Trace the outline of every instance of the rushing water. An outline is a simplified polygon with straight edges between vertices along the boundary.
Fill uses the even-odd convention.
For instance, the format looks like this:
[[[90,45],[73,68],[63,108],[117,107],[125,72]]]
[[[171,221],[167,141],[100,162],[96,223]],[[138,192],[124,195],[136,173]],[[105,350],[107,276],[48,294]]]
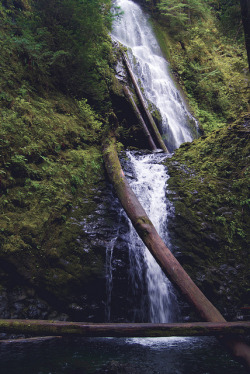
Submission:
[[[149,251],[144,245],[130,222],[130,243],[129,247],[130,253],[130,273],[135,296],[139,295],[145,278],[145,293],[147,298],[142,299],[142,312],[146,308],[145,301],[148,303],[148,321],[158,323],[176,321],[177,303],[171,284]],[[127,152],[127,156],[132,167],[133,174],[133,178],[130,184],[161,237],[168,243],[167,226],[167,215],[172,209],[171,205],[166,198],[166,185],[168,177],[166,172],[166,168],[160,162],[167,156],[161,154],[135,155],[137,153]]]
[[[115,23],[112,33],[113,37],[128,48],[128,55],[138,84],[142,86],[144,94],[149,103],[153,103],[161,115],[162,121],[161,125],[164,139],[167,145],[168,149],[172,150],[176,148],[182,143],[193,139],[192,133],[190,129],[190,121],[192,117],[187,110],[182,99],[171,78],[166,60],[162,54],[149,22],[148,17],[137,4],[130,0],[116,0],[115,5],[120,7],[124,13],[120,20]],[[134,311],[134,320],[141,320],[155,322],[168,322],[177,320],[178,308],[172,287],[170,283],[152,256],[146,248],[131,225],[130,230],[130,240],[129,249],[131,286],[134,293],[134,298],[140,300],[139,306]],[[160,163],[165,156],[157,154],[152,154],[141,156],[128,152],[127,156],[131,165],[133,176],[131,186],[163,240],[168,243],[167,226],[167,216],[172,207],[165,197],[168,176],[164,167]]]
[[[111,311],[111,304],[112,290],[113,270],[113,266],[112,262],[113,258],[113,252],[115,244],[117,237],[114,237],[111,241],[107,246],[106,251],[106,298],[105,313],[106,321],[110,323]]]
[[[123,16],[115,24],[113,28],[112,35],[122,44],[128,48],[128,56],[139,85],[141,86],[148,101],[154,105],[159,111],[162,119],[161,124],[161,130],[163,138],[169,150],[172,151],[183,143],[190,141],[197,135],[196,131],[197,129],[195,120],[188,111],[183,100],[170,75],[168,64],[163,56],[158,43],[150,25],[148,17],[137,4],[130,0],[117,0],[113,3],[121,8],[124,12]]]

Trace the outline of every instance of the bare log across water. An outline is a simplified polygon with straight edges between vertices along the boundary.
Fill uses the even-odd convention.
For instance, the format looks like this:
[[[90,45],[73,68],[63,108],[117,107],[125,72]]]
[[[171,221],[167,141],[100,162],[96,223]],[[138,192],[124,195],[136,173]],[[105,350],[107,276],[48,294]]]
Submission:
[[[121,167],[116,148],[116,139],[111,135],[109,139],[105,143],[103,147],[103,155],[107,172],[114,187],[117,195],[121,203],[137,232],[166,275],[179,290],[189,303],[203,320],[210,322],[226,322],[223,316],[207,298],[195,284],[176,259],[160,237],[134,193],[130,187]],[[237,359],[241,361],[250,369],[250,347],[238,337],[226,337],[221,336],[220,340]]]
[[[250,335],[250,322],[209,323],[207,322],[185,323],[165,323],[161,324],[141,323],[96,323],[74,322],[57,321],[35,320],[0,320],[0,331],[6,333],[18,333],[34,335],[67,336],[96,337],[160,337],[183,336],[213,336],[239,334]]]
[[[155,151],[157,148],[148,129],[146,124],[140,113],[140,112],[131,94],[128,88],[124,86],[123,89],[124,92],[131,105],[136,116],[142,128],[145,135],[148,140],[149,145],[151,150]]]
[[[142,95],[141,91],[138,85],[133,73],[129,62],[125,54],[125,53],[122,52],[123,60],[135,89],[138,98],[142,106],[147,117],[149,123],[151,127],[153,133],[156,139],[159,146],[164,152],[169,153],[169,152],[162,138],[153,118]]]

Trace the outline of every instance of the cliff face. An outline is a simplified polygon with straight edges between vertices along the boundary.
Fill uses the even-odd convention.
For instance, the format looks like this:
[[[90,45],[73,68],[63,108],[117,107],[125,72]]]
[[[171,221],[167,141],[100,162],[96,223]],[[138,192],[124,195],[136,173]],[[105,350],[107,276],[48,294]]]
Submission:
[[[249,112],[249,70],[245,45],[244,32],[242,24],[240,1],[235,1],[220,3],[212,1],[192,0],[176,2],[172,0],[165,1],[157,0],[136,0],[147,8],[152,15],[153,20],[152,25],[155,30],[162,49],[171,65],[172,72],[187,96],[188,102],[195,116],[199,121],[201,126],[206,133],[223,127],[238,120],[240,114]]]
[[[250,208],[249,193],[250,169],[249,165],[250,149],[250,121],[246,120],[242,123],[233,125],[204,136],[190,144],[183,144],[172,158],[167,160],[168,169],[170,174],[168,196],[174,202],[175,210],[175,216],[169,223],[173,242],[176,248],[178,258],[191,277],[203,291],[218,307],[222,313],[230,318],[234,318],[243,311],[243,307],[248,306],[249,300],[249,287],[250,275],[249,271],[250,259],[249,249],[250,243]]]
[[[42,22],[35,10],[30,7],[27,1],[7,1],[0,5],[1,22],[0,31],[1,54],[0,59],[1,68],[0,81],[1,88],[0,165],[0,295],[1,300],[0,315],[5,318],[68,318],[77,318],[79,314],[85,319],[103,320],[105,292],[105,254],[107,237],[114,222],[109,208],[112,200],[110,189],[106,187],[105,178],[99,146],[105,120],[101,114],[96,114],[84,97],[77,97],[70,92],[64,92],[62,81],[58,83],[58,73],[64,71],[64,81],[68,79],[67,58],[69,52],[52,50],[50,34],[51,30],[38,24],[36,29],[34,22]],[[88,96],[92,88],[89,82]],[[52,73],[57,64],[57,73]],[[65,42],[67,34],[65,30]]]

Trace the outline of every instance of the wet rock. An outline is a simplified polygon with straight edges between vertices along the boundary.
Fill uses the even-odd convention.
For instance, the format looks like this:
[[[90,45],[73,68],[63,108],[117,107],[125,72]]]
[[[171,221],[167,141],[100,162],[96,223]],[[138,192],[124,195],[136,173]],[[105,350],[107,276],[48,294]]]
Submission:
[[[98,187],[92,191],[93,196],[82,198],[72,209],[65,223],[56,224],[50,232],[49,236],[44,240],[42,250],[45,255],[46,269],[36,267],[39,277],[36,281],[39,287],[27,287],[25,279],[22,274],[18,276],[18,287],[8,281],[8,274],[14,274],[16,266],[8,265],[9,269],[0,266],[1,279],[6,279],[6,285],[0,295],[0,318],[62,319],[94,321],[104,321],[105,317],[106,287],[106,252],[112,240],[121,234],[114,247],[114,263],[120,271],[113,275],[123,283],[126,276],[125,271],[128,260],[125,254],[126,249],[125,240],[125,234],[128,230],[128,222],[121,213],[121,208],[117,199],[113,194],[111,186],[102,182]],[[124,291],[124,286],[118,286],[114,293],[114,299]],[[116,253],[120,254],[116,260]]]
[[[8,292],[2,292],[0,295],[0,318],[9,319],[46,319],[49,315],[53,314],[55,317],[55,319],[61,319],[60,315],[49,306],[47,302],[35,296],[35,291],[25,287],[22,288],[8,290]],[[32,293],[34,297],[30,297]]]

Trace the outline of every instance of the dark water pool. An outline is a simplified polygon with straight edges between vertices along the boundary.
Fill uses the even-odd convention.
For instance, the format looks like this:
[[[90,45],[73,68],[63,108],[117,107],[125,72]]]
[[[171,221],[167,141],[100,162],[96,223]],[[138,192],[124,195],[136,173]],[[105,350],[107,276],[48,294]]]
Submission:
[[[46,341],[36,344],[30,342],[19,344],[0,344],[0,374],[7,374],[86,374],[95,373],[126,374],[215,374],[246,374],[246,370],[229,356],[214,338],[153,338],[143,339],[90,338],[70,340]]]

